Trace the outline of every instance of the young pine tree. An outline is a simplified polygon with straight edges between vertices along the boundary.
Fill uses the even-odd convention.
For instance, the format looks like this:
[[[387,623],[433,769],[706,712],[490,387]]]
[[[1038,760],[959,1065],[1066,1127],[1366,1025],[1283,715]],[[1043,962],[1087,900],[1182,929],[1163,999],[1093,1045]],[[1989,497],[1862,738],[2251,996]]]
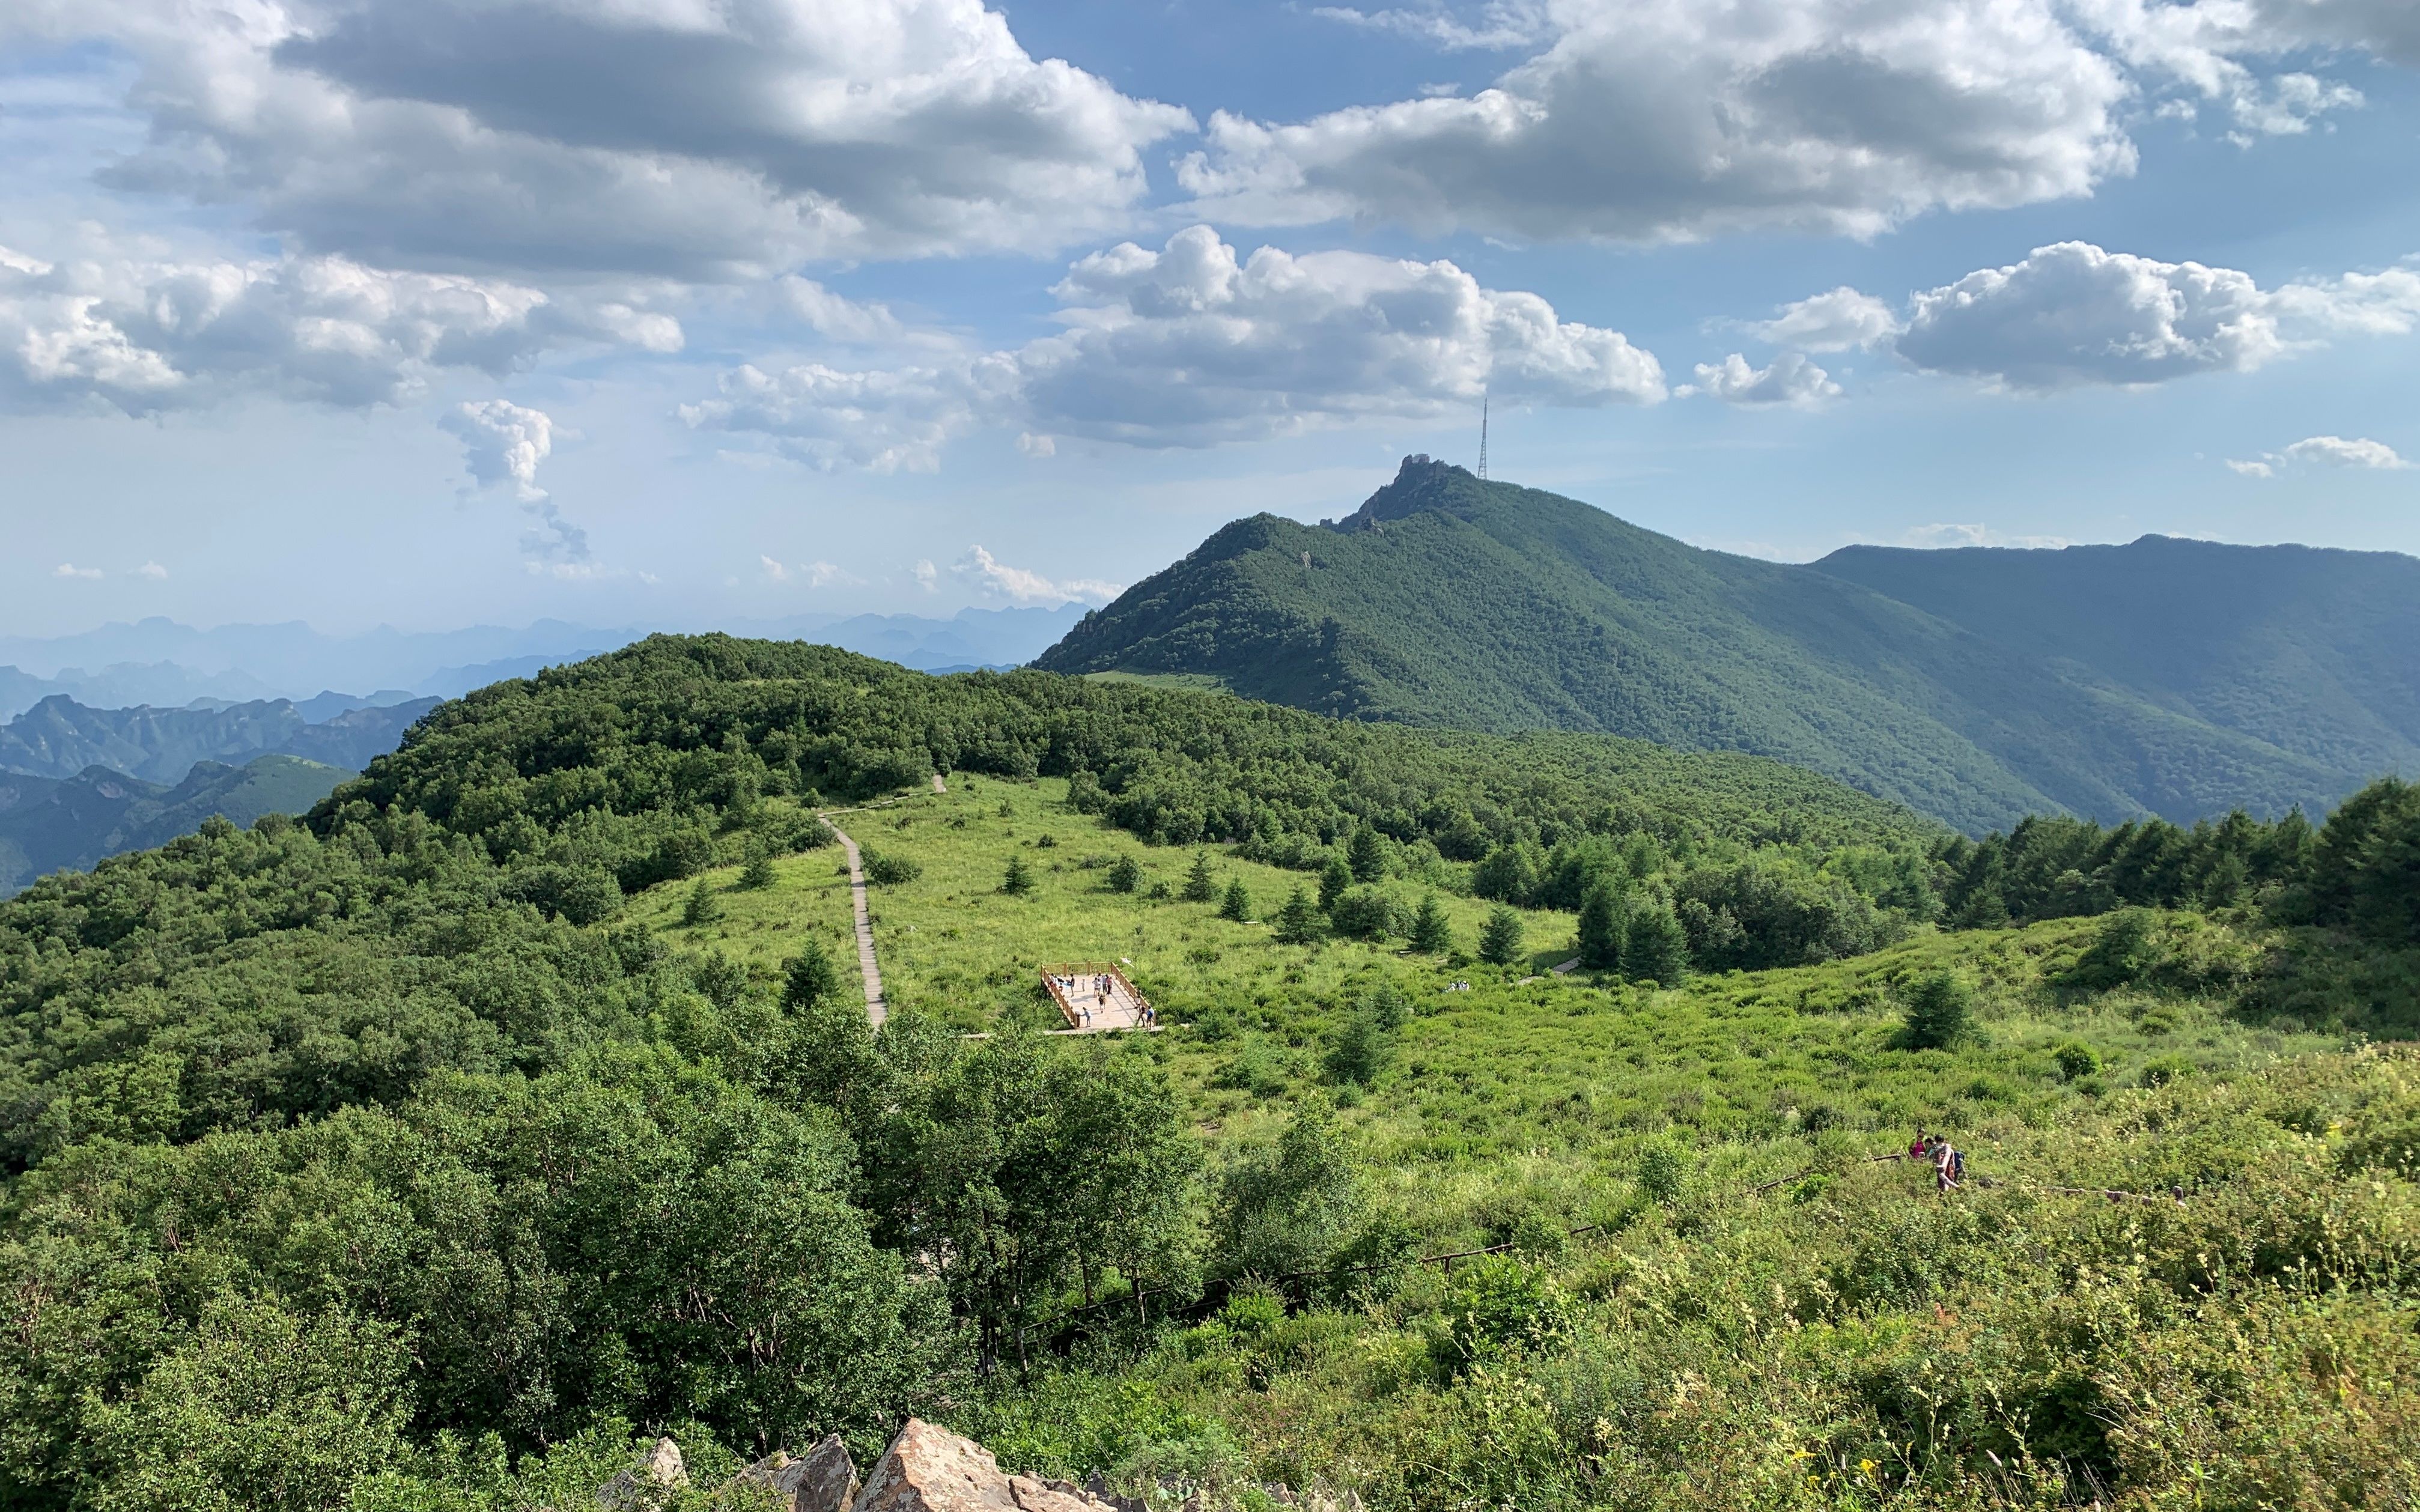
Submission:
[[[721,917],[721,909],[714,895],[710,880],[701,875],[696,881],[684,905],[681,917],[682,926],[694,928],[714,921]]]
[[[1240,878],[1231,879],[1225,891],[1219,911],[1221,918],[1238,923],[1249,922],[1251,915],[1251,899],[1244,882]]]
[[[1366,1086],[1375,1079],[1391,1053],[1391,1036],[1375,1013],[1366,1006],[1350,1017],[1325,1057],[1326,1068],[1338,1086]]]
[[[1523,943],[1523,921],[1512,908],[1500,906],[1493,911],[1482,929],[1480,939],[1480,954],[1482,960],[1497,965],[1512,965],[1521,957]]]
[[[1353,885],[1353,875],[1350,867],[1343,858],[1331,856],[1324,867],[1319,879],[1317,907],[1324,913],[1332,909],[1336,901]]]
[[[1198,851],[1182,890],[1183,900],[1194,903],[1206,903],[1216,901],[1218,893],[1206,851]]]
[[[1676,987],[1686,974],[1688,963],[1686,933],[1669,904],[1655,901],[1632,912],[1624,932],[1620,966],[1623,974],[1634,980],[1649,980],[1662,987]]]
[[[1034,885],[1032,872],[1020,856],[1013,854],[1007,865],[1001,891],[1013,896],[1021,896],[1031,892]]]
[[[1355,833],[1348,847],[1348,864],[1354,880],[1364,883],[1373,883],[1383,879],[1386,870],[1385,852],[1374,827],[1363,824]]]
[[[1138,890],[1141,880],[1141,870],[1138,862],[1130,856],[1120,856],[1108,871],[1107,885],[1111,891],[1129,894]]]
[[[1591,970],[1609,971],[1621,968],[1626,919],[1621,905],[1622,900],[1611,883],[1600,882],[1588,888],[1577,918],[1578,954],[1582,965]]]
[[[737,887],[747,889],[760,889],[772,887],[777,882],[770,849],[760,841],[750,845],[747,862],[737,881]]]
[[[1425,954],[1443,954],[1453,949],[1450,927],[1446,914],[1434,892],[1424,894],[1409,933],[1410,945],[1414,951]]]
[[[1971,1024],[1973,990],[1966,980],[1947,969],[1933,972],[1917,981],[1907,996],[1903,1040],[1910,1048],[1946,1048],[1965,1035]]]
[[[801,942],[799,952],[783,962],[784,978],[782,999],[784,1010],[793,1013],[806,1011],[838,996],[841,989],[839,970],[822,942],[811,937]]]
[[[1296,886],[1273,921],[1277,941],[1285,944],[1314,944],[1325,932],[1319,911],[1301,887]]]

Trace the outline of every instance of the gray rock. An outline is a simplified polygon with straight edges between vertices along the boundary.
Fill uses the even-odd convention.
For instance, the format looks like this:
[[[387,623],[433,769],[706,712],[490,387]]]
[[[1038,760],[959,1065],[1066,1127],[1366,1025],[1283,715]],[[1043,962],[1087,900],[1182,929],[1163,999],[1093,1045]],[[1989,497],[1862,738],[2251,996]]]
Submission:
[[[661,1505],[670,1490],[687,1485],[689,1479],[681,1452],[671,1439],[659,1437],[639,1466],[622,1472],[598,1489],[597,1501],[608,1512],[649,1512]]]
[[[738,1478],[740,1484],[769,1489],[775,1493],[782,1512],[848,1512],[860,1490],[856,1467],[838,1435],[829,1435],[799,1458],[780,1451],[743,1471]]]

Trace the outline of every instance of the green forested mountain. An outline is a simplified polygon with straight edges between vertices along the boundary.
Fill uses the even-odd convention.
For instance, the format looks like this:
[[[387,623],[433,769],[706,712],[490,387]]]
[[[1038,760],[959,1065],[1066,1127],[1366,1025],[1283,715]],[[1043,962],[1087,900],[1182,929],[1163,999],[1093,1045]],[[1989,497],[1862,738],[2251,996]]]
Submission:
[[[181,782],[172,785],[148,782],[95,765],[67,779],[0,772],[0,898],[13,893],[39,875],[63,869],[86,870],[106,856],[159,845],[194,831],[214,813],[239,825],[249,825],[265,813],[305,813],[352,772],[283,753],[256,757],[240,767],[207,761],[194,763]]]
[[[2343,775],[2420,770],[2420,561],[2399,554],[2282,546],[2252,548],[2147,535],[2125,546],[2075,546],[2056,550],[1845,548],[1812,564],[1820,571],[1865,585],[2002,645],[2178,715],[2241,733]]]
[[[46,1512],[501,1512],[584,1505],[659,1433],[677,1434],[698,1478],[665,1512],[762,1504],[716,1490],[740,1461],[837,1433],[864,1457],[912,1412],[975,1432],[1011,1466],[1229,1512],[1270,1506],[1269,1481],[1385,1509],[2363,1505],[2407,1499],[2419,1412],[2420,1059],[2373,1043],[2420,1026],[2420,789],[2381,781],[2328,818],[2197,826],[2038,821],[1974,844],[1836,782],[1767,761],[1574,734],[1502,737],[1342,721],[1224,697],[1026,672],[931,678],[822,647],[662,638],[446,704],[301,822],[271,814],[39,880],[0,910],[0,1505]],[[1057,1039],[1037,964],[1115,955],[1163,1011],[1166,1033]],[[887,856],[873,927],[895,996],[877,1033],[848,973],[848,903],[817,808]],[[1961,1190],[1886,1159],[1916,1126],[1951,1132],[1973,1164]]]
[[[1235,522],[1087,620],[1035,664],[1057,671],[1214,675],[1235,692],[1355,718],[1493,729],[1605,730],[1687,748],[1749,750],[1816,768],[1975,832],[2056,809],[2114,820],[2152,813],[2185,821],[2240,806],[2269,812],[2332,802],[2409,753],[2420,562],[2309,552],[2272,574],[2266,557],[2225,548],[2078,559],[2087,577],[2063,596],[2037,591],[2071,553],[1987,553],[2049,559],[2001,579],[1986,613],[1961,608],[1962,586],[1895,595],[1919,569],[1900,554],[1842,553],[1813,568],[1776,564],[1693,548],[1574,501],[1416,457],[1352,516],[1321,529],[1262,515]],[[2166,625],[2156,605],[2194,595],[2197,563],[2222,560],[2199,579],[2211,595],[2227,594],[2247,576],[2265,579],[2259,594],[2237,595],[2236,665],[2257,671],[2242,685],[2192,666],[2207,608]],[[2161,584],[2150,602],[2112,625],[2112,611],[2039,631],[2072,600],[2113,594],[2151,557]],[[2254,710],[2263,687],[2303,679],[2289,713]],[[2137,645],[2094,659],[2072,655],[2105,627]],[[2260,605],[2298,628],[2264,630]]]

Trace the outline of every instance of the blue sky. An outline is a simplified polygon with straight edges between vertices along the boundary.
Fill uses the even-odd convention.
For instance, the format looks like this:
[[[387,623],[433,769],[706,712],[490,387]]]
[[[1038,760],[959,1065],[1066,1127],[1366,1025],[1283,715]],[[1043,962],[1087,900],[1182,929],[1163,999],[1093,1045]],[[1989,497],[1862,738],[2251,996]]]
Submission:
[[[2050,544],[2170,533],[2420,552],[2420,10],[2396,0],[1516,0],[1457,8],[879,0],[27,0],[0,16],[1,633],[51,634],[156,612],[200,624],[302,618],[330,629],[562,619],[686,625],[792,612],[1096,601],[1252,509],[1312,518],[1349,511],[1408,451],[1471,458],[1479,394],[1492,393],[1494,469],[1709,547],[1806,561],[1846,542]]]

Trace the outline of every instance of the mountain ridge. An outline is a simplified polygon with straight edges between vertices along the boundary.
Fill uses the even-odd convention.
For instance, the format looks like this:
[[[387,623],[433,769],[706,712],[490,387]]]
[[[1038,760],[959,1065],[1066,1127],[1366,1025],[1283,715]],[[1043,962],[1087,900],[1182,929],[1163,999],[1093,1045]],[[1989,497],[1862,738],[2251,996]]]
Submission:
[[[2394,729],[2302,749],[2213,717],[2211,709],[2010,638],[2002,625],[1973,625],[1854,579],[1848,570],[1775,563],[1693,548],[1558,494],[1478,479],[1462,468],[1416,456],[1350,516],[1314,527],[1262,514],[1224,525],[1190,554],[1088,617],[1034,664],[1055,671],[1214,674],[1237,693],[1354,717],[1499,730],[1540,727],[1604,731],[1691,748],[1733,748],[1800,763],[1972,830],[2006,825],[2029,811],[2060,809],[2113,820],[2152,813],[2185,820],[2240,806],[2264,811],[2325,804],[2408,757]]]

